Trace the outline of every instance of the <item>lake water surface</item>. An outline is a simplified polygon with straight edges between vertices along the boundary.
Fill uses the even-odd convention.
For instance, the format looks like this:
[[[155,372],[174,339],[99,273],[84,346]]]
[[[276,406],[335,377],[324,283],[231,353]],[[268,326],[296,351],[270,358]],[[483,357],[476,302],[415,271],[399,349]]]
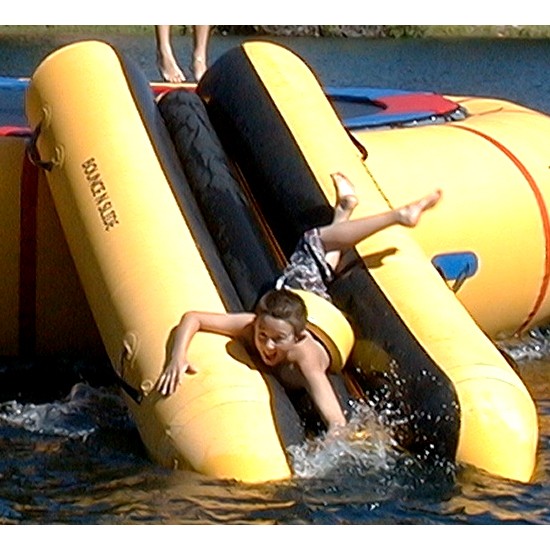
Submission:
[[[497,478],[471,467],[443,468],[431,471],[381,446],[359,455],[348,448],[326,446],[298,450],[295,459],[299,475],[291,481],[253,486],[209,479],[194,473],[168,471],[149,462],[121,400],[113,390],[78,380],[81,364],[68,365],[74,381],[64,394],[29,400],[24,392],[0,402],[0,524],[153,525],[157,524],[402,525],[550,525],[550,338],[544,329],[521,341],[505,343],[519,363],[521,373],[536,402],[541,423],[537,470],[533,483],[525,484]],[[310,63],[324,85],[347,85],[439,91],[443,93],[502,97],[550,113],[549,40],[391,40],[294,38],[281,40]],[[74,37],[37,38],[0,37],[0,76],[30,76],[43,57]],[[152,81],[157,79],[153,38],[113,36],[108,40],[134,58]],[[211,61],[245,38],[214,36],[211,45]],[[190,58],[190,37],[176,37],[174,44],[183,62]],[[519,544],[531,533],[522,532]],[[438,544],[453,543],[447,537]],[[430,543],[421,539],[419,547]]]

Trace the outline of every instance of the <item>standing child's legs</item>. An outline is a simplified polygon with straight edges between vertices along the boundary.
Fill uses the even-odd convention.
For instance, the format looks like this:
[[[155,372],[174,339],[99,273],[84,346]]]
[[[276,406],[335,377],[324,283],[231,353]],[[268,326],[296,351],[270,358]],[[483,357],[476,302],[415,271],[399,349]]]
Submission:
[[[423,212],[432,207],[438,202],[442,192],[438,190],[416,201],[394,210],[371,216],[361,218],[354,220],[349,220],[350,215],[357,203],[353,188],[343,175],[334,173],[333,178],[337,186],[338,200],[334,218],[331,224],[319,228],[319,234],[327,252],[327,256],[333,252],[339,252],[352,247],[371,235],[387,227],[397,224],[413,228],[418,222]],[[352,190],[352,195],[355,199],[355,203],[349,212],[338,213],[338,206],[341,200],[340,189],[346,189],[345,181]],[[333,260],[331,256],[331,266]]]
[[[184,74],[177,62],[173,52],[170,37],[170,25],[155,25],[156,48],[157,66],[163,79],[168,82],[175,83],[184,82],[186,79]]]
[[[157,67],[163,79],[168,82],[175,83],[185,82],[186,78],[176,59],[171,42],[170,33],[171,29],[170,25],[155,25]],[[207,52],[210,33],[210,25],[195,25],[193,28],[193,51],[191,65],[196,81],[200,80],[207,68]]]
[[[210,33],[210,25],[194,25],[194,38],[193,36],[194,49],[192,59],[192,67],[196,81],[199,82],[203,75],[207,69],[207,52]]]

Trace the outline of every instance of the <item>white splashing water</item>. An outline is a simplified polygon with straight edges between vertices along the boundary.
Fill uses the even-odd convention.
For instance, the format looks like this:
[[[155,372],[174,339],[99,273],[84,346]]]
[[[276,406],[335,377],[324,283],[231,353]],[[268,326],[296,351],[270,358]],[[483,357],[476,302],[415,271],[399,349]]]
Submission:
[[[41,404],[22,404],[15,401],[10,401],[0,404],[0,421],[5,425],[26,430],[30,432],[48,435],[57,435],[72,438],[85,438],[102,428],[119,428],[130,422],[125,406],[119,397],[101,388],[94,388],[85,384],[78,383],[74,386],[69,394],[64,400]]]
[[[530,330],[527,334],[499,342],[501,348],[505,351],[517,362],[524,362],[540,360],[544,360],[550,358],[550,325],[543,327],[538,327]]]
[[[305,442],[299,445],[294,445],[288,448],[289,453],[295,475],[300,478],[314,478],[325,477],[335,473],[345,471],[359,474],[363,472],[384,471],[390,470],[395,463],[397,445],[382,425],[381,420],[367,404],[354,404],[354,409],[348,424],[335,435],[321,436]]]

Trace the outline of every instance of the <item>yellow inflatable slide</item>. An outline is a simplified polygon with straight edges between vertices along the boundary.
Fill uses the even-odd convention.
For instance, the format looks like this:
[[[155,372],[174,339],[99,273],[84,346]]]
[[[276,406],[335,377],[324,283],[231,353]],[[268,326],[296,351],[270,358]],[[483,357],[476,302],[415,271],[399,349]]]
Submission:
[[[505,477],[529,481],[535,465],[538,435],[537,412],[527,389],[501,353],[474,320],[409,231],[396,227],[379,233],[359,244],[345,271],[330,289],[335,302],[352,320],[358,341],[347,369],[357,380],[366,379],[368,385],[382,378],[382,389],[391,395],[383,401],[397,404],[402,420],[411,415],[408,447],[428,452],[446,438],[449,449],[454,443],[449,438],[454,410],[460,411],[455,458]],[[281,46],[263,42],[248,42],[220,57],[201,81],[197,91],[203,99],[223,143],[243,174],[273,234],[287,257],[304,229],[330,220],[330,205],[335,201],[329,174],[342,170],[356,184],[360,203],[353,216],[365,216],[414,199],[438,187],[442,187],[448,212],[461,189],[446,190],[440,173],[433,175],[426,161],[422,174],[400,174],[404,187],[389,200],[384,188],[386,170],[394,181],[401,155],[407,158],[408,142],[395,147],[388,131],[361,136],[367,145],[368,159],[346,132],[312,72],[298,57]],[[431,234],[433,244],[446,228],[436,226],[430,212],[423,220],[422,231]],[[420,135],[414,135],[418,148],[435,148],[431,140],[422,145]],[[453,157],[475,153],[471,148],[460,153],[451,146]],[[397,134],[414,130],[391,130]],[[443,131],[459,133],[454,127]]]
[[[189,359],[199,367],[168,400],[152,389],[169,353],[172,331],[185,310],[227,311],[250,307],[253,292],[259,292],[281,260],[266,260],[266,270],[243,278],[242,257],[257,244],[232,243],[230,229],[244,224],[227,205],[234,191],[205,202],[191,186],[149,88],[139,71],[107,44],[93,41],[70,45],[45,58],[32,77],[27,96],[27,113],[34,137],[33,157],[44,173],[77,271],[108,356],[124,387],[126,399],[151,458],[168,467],[190,468],[210,476],[256,482],[288,478],[292,473],[285,450],[288,439],[276,409],[288,407],[242,348],[220,336],[200,333],[193,341]],[[499,316],[484,316],[480,290],[472,291],[477,277],[470,277],[455,293],[431,259],[474,250],[479,229],[464,247],[457,231],[454,242],[443,228],[460,192],[454,179],[447,185],[428,169],[400,186],[397,160],[409,145],[396,147],[389,134],[418,136],[407,129],[358,133],[352,141],[310,70],[298,57],[278,45],[252,41],[225,54],[209,70],[197,91],[224,146],[239,170],[239,181],[255,206],[250,223],[261,225],[267,253],[287,257],[302,231],[329,219],[334,198],[329,173],[343,171],[356,183],[361,205],[354,215],[362,216],[404,203],[438,186],[444,190],[441,212],[431,211],[416,231],[394,228],[374,236],[346,255],[345,270],[330,289],[335,303],[352,325],[357,342],[343,371],[350,388],[379,405],[395,407],[399,441],[414,454],[455,459],[505,477],[528,482],[534,470],[538,435],[536,411],[527,389],[488,336],[499,331],[498,321],[487,331],[477,323],[477,314],[488,323]],[[504,332],[539,321],[547,314],[545,288],[538,278],[538,288],[521,297],[522,320],[517,324],[517,306],[507,317]],[[331,306],[321,305],[322,337],[329,336],[344,364],[352,341],[342,316]],[[483,273],[486,258],[479,254],[481,283],[486,286],[495,268]],[[238,271],[231,271],[219,240],[228,246]],[[474,131],[451,129],[455,134],[474,135]],[[368,158],[356,143],[365,143]],[[218,201],[219,210],[207,210]],[[219,230],[209,224],[215,217]]]
[[[254,370],[244,350],[238,350],[239,361],[228,352],[228,339],[217,335],[198,334],[190,349],[190,361],[197,365],[200,374],[187,378],[173,396],[163,399],[152,387],[165,364],[173,328],[187,309],[222,311],[236,299],[202,224],[196,206],[167,141],[163,146],[163,126],[154,127],[160,121],[148,82],[142,83],[109,45],[98,42],[82,42],[62,48],[45,59],[33,75],[27,95],[27,114],[36,139],[35,157],[46,172],[48,184],[85,293],[113,367],[125,383],[127,401],[148,452],[159,463],[168,467],[189,468],[210,476],[254,482],[288,478],[291,474],[284,447],[271,410],[271,394],[259,371]],[[180,209],[169,180],[179,182],[185,212]]]

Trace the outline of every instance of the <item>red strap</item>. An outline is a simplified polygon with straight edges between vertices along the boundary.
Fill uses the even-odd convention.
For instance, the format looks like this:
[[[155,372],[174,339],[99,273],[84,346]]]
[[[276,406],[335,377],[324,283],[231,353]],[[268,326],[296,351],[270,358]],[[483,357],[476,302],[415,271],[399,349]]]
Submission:
[[[195,83],[182,82],[184,83],[173,84],[167,83],[151,83],[151,88],[155,96],[159,96],[171,91],[178,90],[185,90],[191,92],[196,91],[197,84]]]
[[[0,137],[12,136],[17,137],[26,137],[31,135],[31,129],[26,127],[12,126],[0,126]]]

